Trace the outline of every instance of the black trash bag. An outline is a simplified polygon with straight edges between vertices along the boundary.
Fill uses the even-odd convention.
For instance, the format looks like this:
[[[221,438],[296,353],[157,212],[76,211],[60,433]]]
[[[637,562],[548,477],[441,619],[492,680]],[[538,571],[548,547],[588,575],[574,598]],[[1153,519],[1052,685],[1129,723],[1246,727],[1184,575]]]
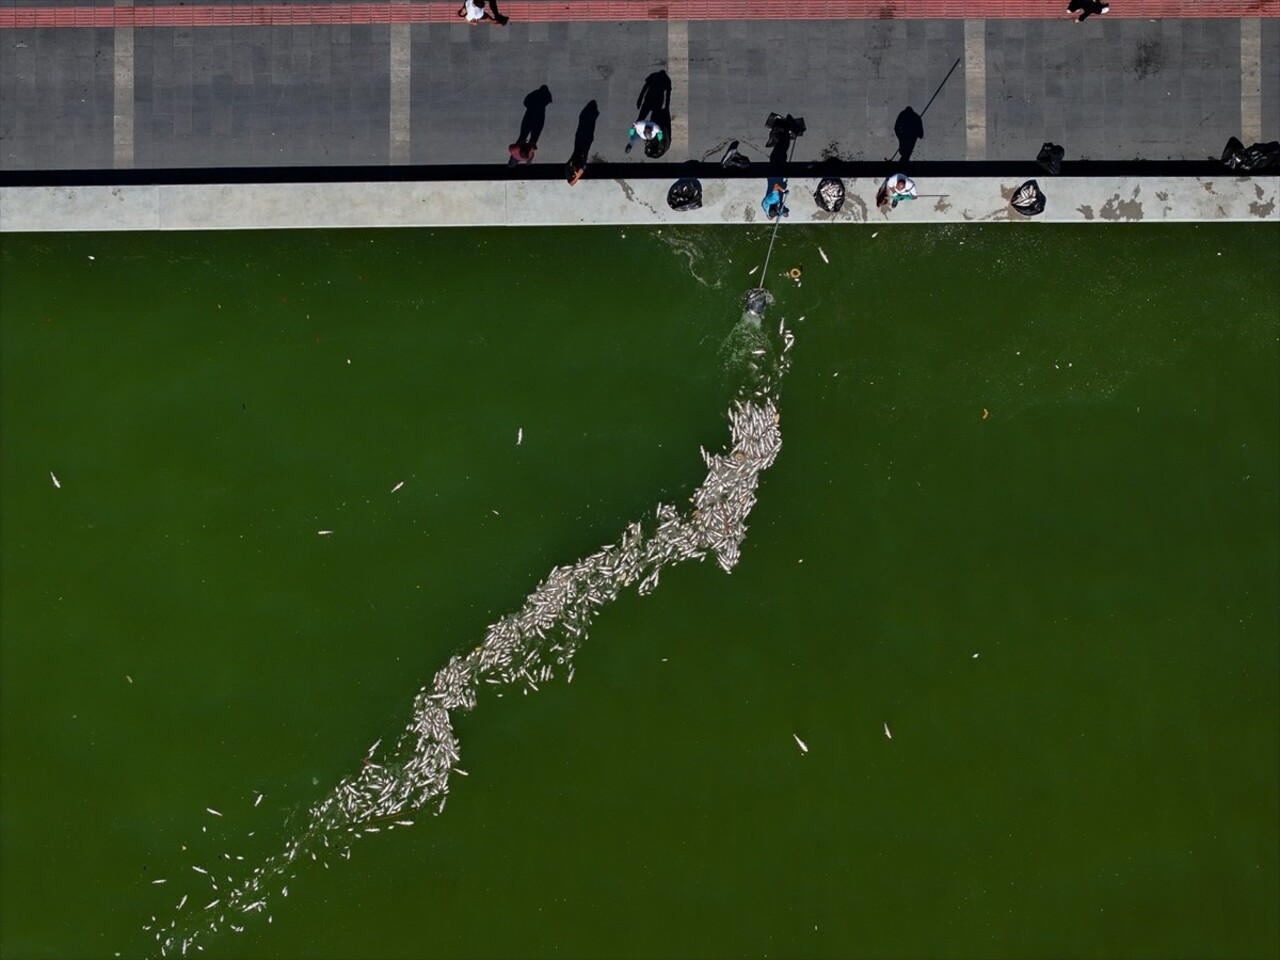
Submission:
[[[1237,169],[1244,156],[1244,147],[1240,140],[1233,136],[1229,139],[1221,157],[1221,162],[1226,165],[1229,169]]]
[[[834,177],[826,177],[819,182],[814,194],[814,198],[818,207],[830,213],[836,213],[842,208],[845,197],[845,187],[841,179]]]
[[[674,183],[669,190],[667,200],[669,207],[677,211],[690,211],[699,209],[702,205],[702,188],[699,180],[692,178],[682,178]]]
[[[739,140],[734,140],[728,147],[725,154],[722,159],[721,166],[726,169],[744,169],[748,167],[750,163],[749,159],[738,150],[739,144]]]
[[[1230,169],[1245,172],[1255,172],[1269,169],[1280,164],[1280,141],[1272,141],[1268,143],[1256,143],[1246,149],[1237,138],[1233,137],[1229,140],[1221,158],[1223,163]]]
[[[1062,146],[1047,142],[1042,147],[1037,157],[1037,163],[1051,175],[1057,175],[1061,173],[1061,164],[1066,152]]]
[[[644,142],[644,151],[646,158],[653,159],[661,158],[668,150],[671,142],[669,136],[664,133],[661,138],[653,138]]]
[[[1251,146],[1246,150],[1238,168],[1243,171],[1252,172],[1266,170],[1280,165],[1280,141],[1272,141],[1268,143],[1258,143]]]
[[[1017,212],[1028,217],[1038,215],[1044,211],[1046,204],[1046,196],[1040,189],[1036,180],[1032,179],[1025,182],[1015,191],[1011,200],[1011,204]]]
[[[765,149],[770,149],[780,142],[789,143],[791,139],[804,135],[807,127],[803,118],[796,118],[790,115],[783,117],[771,111],[765,123],[770,129],[770,134]]]

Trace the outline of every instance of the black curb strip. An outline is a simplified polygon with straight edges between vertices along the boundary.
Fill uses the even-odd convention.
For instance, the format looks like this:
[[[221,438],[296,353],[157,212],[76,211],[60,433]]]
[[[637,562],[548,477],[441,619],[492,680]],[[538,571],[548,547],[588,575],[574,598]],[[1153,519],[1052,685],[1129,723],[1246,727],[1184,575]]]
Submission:
[[[565,181],[563,164],[537,163],[513,169],[505,165],[341,166],[284,167],[280,166],[109,170],[56,170],[0,171],[0,187],[42,187],[306,183],[421,182]],[[863,178],[880,179],[901,171],[917,179],[965,177],[1054,179],[1052,175],[1033,161],[935,161],[900,164],[829,160],[814,162],[791,162],[780,167],[758,162],[739,170],[725,169],[715,162],[690,161],[683,163],[588,163],[586,179],[669,180],[690,176],[705,179],[763,179],[769,176]],[[1123,177],[1195,177],[1206,178],[1280,176],[1280,169],[1248,174],[1230,170],[1218,160],[1208,159],[1201,161],[1064,161],[1060,176],[1116,179]]]

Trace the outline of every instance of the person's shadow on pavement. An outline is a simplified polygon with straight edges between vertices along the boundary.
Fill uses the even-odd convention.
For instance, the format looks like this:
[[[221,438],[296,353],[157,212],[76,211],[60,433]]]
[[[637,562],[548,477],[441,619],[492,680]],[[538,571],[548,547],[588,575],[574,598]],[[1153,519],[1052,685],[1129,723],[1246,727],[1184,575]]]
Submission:
[[[517,143],[528,143],[536,146],[540,137],[545,121],[546,108],[552,101],[552,94],[545,84],[530,93],[523,100],[525,111],[522,119]]]
[[[901,161],[906,161],[910,159],[918,140],[924,138],[924,129],[921,116],[915,113],[912,107],[908,106],[898,115],[894,125],[894,132],[898,140],[898,150]]]
[[[596,123],[599,113],[597,101],[593,99],[580,112],[577,128],[574,137],[573,157],[585,165],[594,139]]]
[[[655,111],[669,111],[672,85],[670,79],[665,70],[659,70],[646,77],[640,94],[637,99],[637,107],[639,111],[637,121],[651,118],[658,122],[656,117],[652,117]]]
[[[570,185],[574,184],[583,176],[591,147],[593,143],[596,124],[599,114],[597,102],[593,98],[580,112],[577,128],[575,132],[573,151],[566,167],[566,178]]]

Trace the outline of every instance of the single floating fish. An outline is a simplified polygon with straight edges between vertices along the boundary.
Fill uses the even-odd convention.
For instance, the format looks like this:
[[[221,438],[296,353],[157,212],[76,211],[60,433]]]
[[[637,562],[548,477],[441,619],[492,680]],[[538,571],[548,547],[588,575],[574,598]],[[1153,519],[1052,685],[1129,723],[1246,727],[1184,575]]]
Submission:
[[[254,807],[258,806],[262,800],[265,795],[261,793],[258,793],[254,802]]]
[[[829,259],[823,250],[819,245],[818,251],[824,262],[829,264]]]
[[[152,885],[157,885],[166,883],[168,881],[165,879],[157,879],[152,881]]]
[[[755,266],[749,271],[748,276],[754,275],[759,269],[759,265]]]
[[[518,429],[517,438],[517,445],[521,445],[523,440],[523,431],[522,427]]]
[[[217,810],[213,808],[206,808],[207,812],[211,814],[220,817],[224,815]]]
[[[884,732],[888,739],[892,739],[892,733],[886,721],[883,726]]]
[[[802,752],[807,754],[809,751],[807,744],[797,735],[793,733],[793,737],[798,745]]]
[[[55,488],[60,489],[61,485],[60,481],[52,471],[50,471],[50,476],[52,480],[53,484]]]
[[[390,492],[394,493],[400,490],[404,485],[404,481],[400,481],[392,488]]]
[[[320,536],[329,536],[333,534],[333,530],[323,529],[316,532]]]

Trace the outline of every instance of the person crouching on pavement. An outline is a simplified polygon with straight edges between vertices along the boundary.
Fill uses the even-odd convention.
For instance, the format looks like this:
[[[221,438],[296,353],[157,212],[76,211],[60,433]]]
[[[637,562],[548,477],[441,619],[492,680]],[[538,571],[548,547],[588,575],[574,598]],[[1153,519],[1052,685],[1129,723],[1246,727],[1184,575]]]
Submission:
[[[647,141],[655,139],[661,141],[664,135],[659,125],[651,120],[637,120],[628,131],[628,141],[624,152],[630,153],[636,142],[642,140]]]
[[[889,206],[895,209],[900,201],[915,200],[918,195],[916,186],[911,179],[902,174],[889,176],[878,192],[876,199],[877,207]]]
[[[762,206],[766,215],[770,219],[789,216],[789,209],[784,205],[788,190],[787,182],[784,178],[772,177],[768,181],[766,194],[762,201]]]

